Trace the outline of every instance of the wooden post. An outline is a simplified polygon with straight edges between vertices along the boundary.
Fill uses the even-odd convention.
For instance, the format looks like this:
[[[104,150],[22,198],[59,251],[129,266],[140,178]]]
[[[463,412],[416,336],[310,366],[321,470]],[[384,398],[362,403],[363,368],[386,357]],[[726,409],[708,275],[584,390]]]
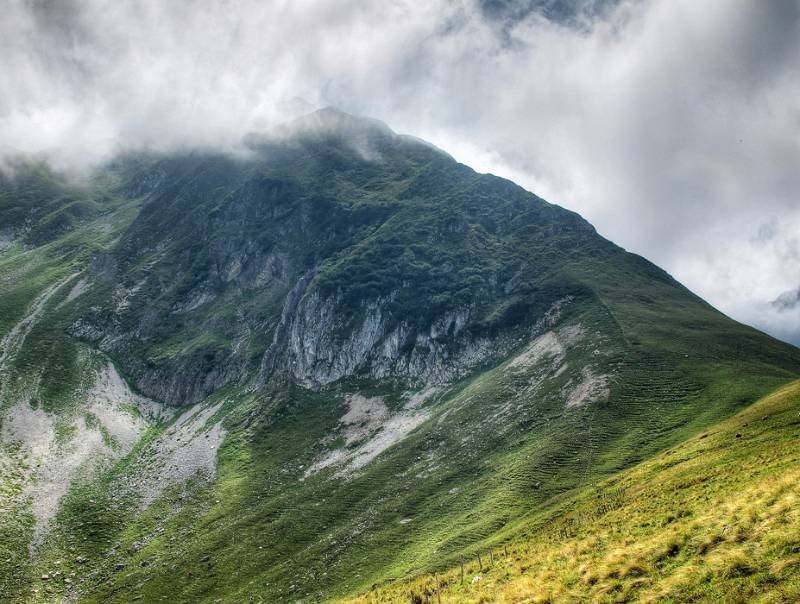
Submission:
[[[491,549],[490,552],[490,564],[493,565],[494,563],[493,555],[493,551]]]
[[[478,557],[479,567],[480,571],[483,571],[482,562],[480,553],[478,553]]]
[[[504,544],[504,554],[506,558],[508,555],[507,545]]]
[[[460,575],[461,585],[465,584],[464,583],[464,571],[463,556],[460,560]]]

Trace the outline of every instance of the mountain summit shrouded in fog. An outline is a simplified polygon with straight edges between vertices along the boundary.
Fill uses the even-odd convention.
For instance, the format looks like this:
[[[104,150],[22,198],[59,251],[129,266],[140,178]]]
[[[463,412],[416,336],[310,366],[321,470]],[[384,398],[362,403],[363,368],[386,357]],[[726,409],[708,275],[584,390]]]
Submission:
[[[688,474],[675,492],[691,494],[682,510],[647,509],[639,461],[661,468],[707,468],[702,450],[680,462],[667,457],[702,435],[715,455],[741,442],[736,463],[753,469],[742,481],[792,457],[791,440],[755,469],[754,455],[768,455],[756,433],[778,444],[791,427],[786,398],[762,400],[756,428],[720,423],[799,375],[799,350],[726,317],[652,263],[609,242],[578,214],[547,202],[508,180],[476,172],[426,141],[398,134],[381,122],[326,108],[246,138],[237,151],[128,152],[77,179],[32,156],[13,154],[0,178],[0,346],[2,474],[0,480],[0,588],[6,601],[158,602],[322,601],[356,595],[383,602],[446,593],[457,601],[497,598],[522,566],[544,569],[547,548],[556,543],[604,557],[608,534],[581,532],[616,509],[653,518],[619,529],[629,541],[693,521],[700,532],[699,497],[727,501],[726,478]],[[607,553],[608,574],[569,583],[554,571],[541,589],[593,599],[614,584],[634,599],[677,589],[677,574],[705,554],[675,531],[665,552],[642,549],[634,572]],[[755,549],[748,569],[771,568],[771,585],[790,586],[791,551],[775,544]],[[762,572],[735,567],[713,579],[718,594],[755,593],[767,583],[739,586],[739,578]],[[761,542],[742,525],[704,546],[711,555]],[[468,561],[466,585],[458,580],[460,560]],[[788,528],[797,520],[768,506]],[[686,578],[683,595],[704,583]],[[415,576],[428,584],[405,586]]]
[[[31,153],[45,152],[62,168],[85,171],[124,151],[184,152],[188,149],[237,150],[247,132],[261,132],[331,104],[354,114],[379,116],[394,128],[431,142],[477,170],[503,176],[584,216],[606,237],[662,267],[725,314],[793,344],[800,344],[800,306],[784,310],[769,303],[798,285],[800,212],[796,194],[800,186],[800,105],[800,4],[795,0],[729,2],[723,0],[405,0],[383,3],[335,1],[265,2],[258,0],[132,0],[110,6],[108,0],[5,0],[0,25],[0,145]]]

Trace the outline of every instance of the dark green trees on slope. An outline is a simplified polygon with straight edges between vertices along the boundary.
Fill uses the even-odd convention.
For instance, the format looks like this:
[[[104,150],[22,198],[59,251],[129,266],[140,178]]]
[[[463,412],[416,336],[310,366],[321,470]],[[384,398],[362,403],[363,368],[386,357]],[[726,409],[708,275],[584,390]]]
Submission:
[[[10,458],[0,497],[10,512],[0,524],[7,553],[0,561],[0,587],[13,599],[48,597],[40,575],[57,572],[75,577],[45,584],[52,592],[87,601],[155,601],[166,592],[172,601],[321,600],[360,590],[386,578],[450,563],[484,543],[508,537],[564,493],[626,467],[736,411],[800,372],[800,351],[726,318],[655,266],[601,238],[585,220],[498,177],[478,174],[422,141],[397,135],[380,123],[325,109],[267,136],[251,136],[246,152],[123,156],[77,184],[32,160],[18,160],[13,174],[0,177],[0,331],[3,335],[3,445]],[[35,451],[23,415],[53,432],[36,471],[21,470]],[[59,496],[46,507],[34,485],[50,480]],[[98,434],[93,466],[74,445]],[[57,467],[65,485],[47,476],[48,463],[67,457],[75,463]]]

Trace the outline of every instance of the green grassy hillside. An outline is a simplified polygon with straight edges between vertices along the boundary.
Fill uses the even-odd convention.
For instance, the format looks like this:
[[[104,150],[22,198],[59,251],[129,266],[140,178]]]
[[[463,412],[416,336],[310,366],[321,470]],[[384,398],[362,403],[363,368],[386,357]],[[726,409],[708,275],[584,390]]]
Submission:
[[[438,602],[561,602],[584,601],[607,602],[793,602],[800,599],[800,514],[797,507],[800,490],[800,383],[794,382],[763,398],[737,415],[647,461],[579,493],[565,495],[531,518],[501,532],[480,554],[465,557],[463,583],[460,566],[434,566],[416,579],[381,584],[349,602],[364,603],[423,601]]]
[[[0,208],[14,219],[0,229],[0,387],[0,591],[6,601],[157,602],[323,601],[356,595],[388,580],[452,566],[541,522],[544,514],[561,515],[569,498],[705,431],[800,375],[800,351],[721,315],[657,267],[602,238],[583,219],[500,178],[478,174],[437,150],[376,123],[323,111],[324,130],[294,124],[290,134],[251,139],[248,154],[137,155],[119,158],[78,183],[34,162],[10,181],[0,181]],[[79,214],[68,211],[77,196],[92,209]]]

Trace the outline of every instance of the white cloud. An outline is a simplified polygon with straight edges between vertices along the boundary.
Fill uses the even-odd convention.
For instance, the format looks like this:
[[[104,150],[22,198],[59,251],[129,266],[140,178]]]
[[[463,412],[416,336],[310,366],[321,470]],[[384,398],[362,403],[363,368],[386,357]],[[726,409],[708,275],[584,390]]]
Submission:
[[[33,2],[11,0],[0,26],[0,144],[24,149],[61,148],[67,157],[92,161],[121,146],[235,145],[246,132],[265,128],[311,106],[333,105],[385,120],[397,130],[426,138],[474,167],[508,176],[544,197],[582,213],[607,237],[653,260],[725,312],[800,343],[797,315],[776,310],[768,301],[800,285],[800,261],[796,256],[800,208],[800,6],[796,0],[759,1],[693,0],[622,1],[596,18],[581,12],[568,24],[549,21],[536,12],[509,11],[490,17],[470,0],[377,3],[329,0],[313,2],[102,0]]]

